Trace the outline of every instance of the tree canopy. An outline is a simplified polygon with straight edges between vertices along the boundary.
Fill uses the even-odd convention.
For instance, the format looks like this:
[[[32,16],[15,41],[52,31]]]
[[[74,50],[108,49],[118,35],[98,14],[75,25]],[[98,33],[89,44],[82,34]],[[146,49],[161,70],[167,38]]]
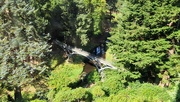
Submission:
[[[21,97],[21,93],[18,93],[19,88],[24,85],[30,84],[48,68],[46,64],[44,59],[46,55],[50,50],[50,46],[47,43],[48,36],[44,31],[46,24],[47,26],[47,22],[46,20],[35,15],[36,11],[34,7],[32,6],[30,1],[25,1],[21,0],[13,1],[6,0],[2,3],[0,12],[1,16],[0,21],[1,22],[0,37],[1,46],[0,47],[0,66],[1,64],[0,73],[0,80],[3,85],[4,86],[9,88],[7,89],[11,89],[15,88],[15,101],[21,101]],[[16,97],[16,93],[20,95]]]
[[[117,23],[111,32],[112,35],[110,39],[112,41],[110,45],[111,45],[112,53],[117,55],[116,56],[117,63],[122,65],[129,70],[133,72],[136,71],[142,74],[140,78],[144,81],[152,81],[153,83],[157,83],[165,78],[162,77],[166,77],[170,76],[171,78],[178,77],[179,69],[179,41],[178,35],[179,29],[179,16],[180,11],[178,1],[153,1],[149,0],[143,1],[139,0],[133,1],[130,0],[126,1],[120,0],[117,6],[118,13],[114,22],[118,22]],[[169,81],[169,79],[166,80]]]
[[[180,21],[180,4],[179,0],[0,0],[0,55],[0,102],[48,102],[46,101],[55,102],[67,101],[70,102],[83,101],[92,102],[112,102],[116,101],[121,102],[129,102],[136,101],[141,102],[148,101],[162,102],[171,101],[180,101],[180,82]],[[95,70],[92,60],[76,55],[70,57],[65,49],[60,48],[53,42],[55,39],[67,44],[75,48],[77,47],[83,50],[88,51],[93,54],[98,51],[104,51],[104,55],[101,56],[118,68],[114,70],[107,69],[102,72],[104,76],[102,81],[100,73]]]

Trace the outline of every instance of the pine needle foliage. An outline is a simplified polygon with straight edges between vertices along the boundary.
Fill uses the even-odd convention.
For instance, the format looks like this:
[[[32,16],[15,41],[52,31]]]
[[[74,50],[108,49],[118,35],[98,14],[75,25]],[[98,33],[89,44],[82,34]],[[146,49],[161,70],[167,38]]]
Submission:
[[[119,0],[116,6],[118,10],[118,14],[116,14],[115,21],[113,21],[118,23],[114,27],[111,32],[112,36],[110,37],[111,43],[109,44],[113,54],[115,54],[117,64],[122,65],[127,69],[132,72],[137,71],[141,74],[140,78],[143,81],[153,82],[158,84],[163,78],[163,74],[167,71],[166,77],[168,77],[166,80],[170,80],[169,77],[174,78],[175,77],[179,77],[178,75],[180,66],[179,65],[180,52],[179,51],[179,33],[178,33],[180,29],[179,25],[180,19],[180,7],[179,1],[175,0],[170,0],[172,1],[167,0],[163,1],[153,0],[148,0],[144,1],[140,0]],[[165,79],[165,74],[164,77]]]
[[[0,15],[0,23],[1,21],[0,30],[0,63],[0,80],[3,84],[5,86],[14,88],[17,87],[21,87],[24,85],[31,84],[32,81],[41,76],[42,76],[48,67],[46,65],[45,59],[44,59],[49,51],[50,51],[50,46],[46,43],[49,38],[48,34],[43,33],[46,25],[47,25],[47,21],[43,18],[36,16],[36,9],[31,5],[31,1],[27,0],[4,0],[4,1],[1,6]]]

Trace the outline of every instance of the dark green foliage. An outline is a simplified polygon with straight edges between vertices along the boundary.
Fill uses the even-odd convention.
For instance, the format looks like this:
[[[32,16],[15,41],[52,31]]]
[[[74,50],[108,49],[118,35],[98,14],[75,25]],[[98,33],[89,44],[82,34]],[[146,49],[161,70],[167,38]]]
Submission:
[[[175,98],[176,102],[180,101],[180,84],[178,84],[177,87],[176,97]]]
[[[47,18],[49,19],[49,25],[47,29],[47,31],[51,33],[53,38],[58,38],[65,41],[66,42],[71,43],[77,45],[85,45],[90,41],[92,36],[102,33],[103,27],[103,23],[106,4],[106,1],[104,0],[98,0],[100,1],[92,0],[93,1],[85,0],[61,0],[63,1],[56,0],[52,0],[49,2],[44,3],[35,1],[36,2],[35,4],[39,3],[42,5],[41,9],[42,10],[38,12],[43,12],[43,15]]]
[[[9,100],[21,102],[22,101],[43,102],[47,101],[56,102],[64,102],[62,101],[75,102],[83,101],[92,102],[154,102],[179,101],[179,88],[180,72],[180,4],[179,0],[108,0],[24,0],[1,0],[0,3],[0,73],[0,102],[4,102]],[[110,30],[111,35],[109,45],[110,50],[112,54],[111,58],[106,58],[112,60],[119,70],[104,70],[105,77],[101,81],[100,74],[96,71],[90,73],[85,80],[80,80],[80,74],[83,68],[83,64],[76,64],[82,61],[82,57],[73,56],[74,64],[70,63],[64,63],[65,59],[62,52],[55,48],[52,53],[54,58],[47,56],[47,55],[51,46],[46,43],[56,39],[58,39],[70,45],[79,47],[80,46],[89,50],[103,41],[104,43],[105,31],[108,31],[110,26],[113,26]],[[34,93],[23,91],[22,94],[20,89],[29,84],[34,85],[36,93]],[[51,67],[52,72],[47,72],[49,67]],[[51,63],[48,68],[47,64],[47,60]],[[52,38],[48,35],[47,32],[51,34]],[[14,96],[10,93],[14,91]],[[48,83],[47,81],[44,77],[48,78]]]
[[[141,84],[144,82],[149,82],[157,84],[163,87],[167,87],[171,85],[170,82],[174,82],[179,80],[180,65],[179,54],[180,54],[179,39],[179,22],[180,6],[178,0],[166,0],[162,1],[154,0],[107,0],[109,8],[112,14],[115,18],[112,20],[113,26],[111,30],[111,34],[109,46],[115,58],[114,59],[118,68],[119,67],[118,71],[111,71],[107,70],[105,73],[106,76],[103,82],[100,81],[99,76],[97,72],[92,72],[88,77],[88,85],[83,85],[89,88],[77,88],[78,77],[76,76],[79,74],[75,67],[77,65],[61,65],[58,69],[53,71],[50,76],[49,85],[51,89],[48,95],[49,101],[85,101],[85,100],[101,102],[121,102],[130,101],[128,102],[137,101],[141,102],[148,101],[172,101],[172,99],[165,88],[150,84]],[[48,11],[43,15],[49,19],[49,25],[48,29],[55,38],[63,38],[64,41],[76,45],[85,45],[93,39],[92,36],[100,34],[105,29],[102,27],[105,13],[104,9],[107,1],[101,0],[67,0],[63,1],[54,0],[44,3],[41,2],[43,12]]]
[[[157,1],[145,0],[147,1],[138,0],[134,1],[130,0],[126,1],[122,0],[117,3],[118,10],[120,14],[115,17],[118,24],[112,29],[112,37],[109,39],[113,42],[109,45],[112,50],[112,53],[116,55],[116,59],[118,64],[122,63],[126,69],[132,72],[141,72],[141,77],[140,77],[143,81],[154,82],[158,83],[162,77],[157,75],[163,74],[164,71],[168,71],[168,75],[172,77],[177,77],[177,73],[179,73],[179,53],[179,38],[176,36],[179,36],[178,32],[180,28],[179,25],[179,17],[180,9],[177,1],[173,0],[171,1]],[[175,71],[172,71],[172,67],[173,69]]]

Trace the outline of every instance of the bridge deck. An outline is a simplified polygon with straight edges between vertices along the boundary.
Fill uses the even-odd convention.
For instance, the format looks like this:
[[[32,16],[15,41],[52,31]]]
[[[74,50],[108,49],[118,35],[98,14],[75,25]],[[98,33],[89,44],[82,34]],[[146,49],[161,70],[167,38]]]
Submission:
[[[54,41],[54,42],[59,45],[59,46],[72,52],[72,54],[77,54],[88,58],[92,60],[95,60],[106,66],[110,67],[110,69],[117,69],[117,68],[113,66],[113,65],[102,58],[97,57],[94,55],[88,52],[76,47],[72,47],[68,45],[57,40]]]

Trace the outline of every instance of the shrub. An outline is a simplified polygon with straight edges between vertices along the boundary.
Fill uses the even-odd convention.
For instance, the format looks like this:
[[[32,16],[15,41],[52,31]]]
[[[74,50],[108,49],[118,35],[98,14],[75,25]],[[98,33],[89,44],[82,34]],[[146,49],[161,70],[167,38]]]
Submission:
[[[74,101],[78,101],[86,99],[88,96],[88,95],[85,89],[83,88],[78,88],[76,89],[64,91],[59,91],[56,95],[54,100],[52,101],[55,102],[62,102],[66,101],[70,102]]]
[[[114,101],[115,99],[119,99],[120,102],[124,102],[125,101],[130,102],[134,101],[139,102],[145,102],[143,101],[150,102],[163,102],[161,101],[165,102],[170,101],[172,100],[168,93],[167,94],[166,89],[164,89],[158,86],[150,84],[145,83],[145,84],[140,85],[139,87],[135,86],[135,87],[132,86],[126,89],[119,91],[119,93],[118,94],[113,97],[115,98],[108,98],[110,99],[114,99],[110,101]]]

